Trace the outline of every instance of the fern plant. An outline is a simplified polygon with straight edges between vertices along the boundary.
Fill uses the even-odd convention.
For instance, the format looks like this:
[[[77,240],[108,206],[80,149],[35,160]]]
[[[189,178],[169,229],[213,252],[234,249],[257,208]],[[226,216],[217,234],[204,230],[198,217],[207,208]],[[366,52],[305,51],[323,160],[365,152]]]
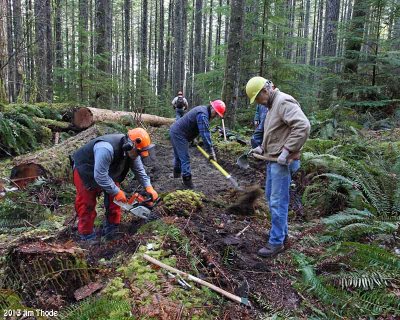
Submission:
[[[337,214],[324,218],[323,221],[329,228],[331,235],[337,239],[346,240],[357,240],[365,236],[381,234],[394,234],[398,229],[400,225],[400,216],[393,216],[381,215],[381,216],[371,213],[368,209],[358,210],[354,208],[349,208],[343,211],[342,211]]]

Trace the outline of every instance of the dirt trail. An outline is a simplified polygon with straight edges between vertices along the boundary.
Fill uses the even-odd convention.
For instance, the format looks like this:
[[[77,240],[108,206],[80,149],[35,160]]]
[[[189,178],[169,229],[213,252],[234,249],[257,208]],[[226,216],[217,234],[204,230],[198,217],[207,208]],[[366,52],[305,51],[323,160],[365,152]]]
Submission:
[[[290,258],[287,253],[281,254],[279,259],[261,259],[256,254],[258,249],[266,243],[266,237],[268,220],[265,214],[265,203],[263,197],[256,204],[263,213],[263,216],[233,215],[225,208],[237,201],[239,194],[233,190],[232,186],[200,153],[196,148],[190,148],[191,166],[195,190],[203,192],[207,197],[205,206],[200,214],[194,215],[188,219],[180,219],[180,226],[191,239],[194,244],[206,249],[210,257],[215,260],[218,269],[227,275],[232,283],[227,283],[220,277],[215,277],[212,281],[230,290],[235,290],[240,295],[249,295],[253,302],[259,298],[258,308],[264,308],[263,303],[271,306],[276,310],[286,309],[293,310],[298,308],[300,301],[296,291],[292,288],[289,277],[283,277],[282,274],[295,272],[288,269],[288,264],[284,261]],[[173,151],[168,141],[157,145],[157,163],[151,173],[154,186],[160,193],[169,192],[183,188],[181,179],[172,179],[173,161]],[[241,170],[235,164],[235,158],[219,160],[222,166],[233,175],[241,186],[247,186],[255,184],[263,185],[265,180],[265,164],[261,162],[253,162],[248,170]],[[249,225],[248,230],[241,235],[238,243],[231,237]],[[204,271],[209,278],[213,268]]]

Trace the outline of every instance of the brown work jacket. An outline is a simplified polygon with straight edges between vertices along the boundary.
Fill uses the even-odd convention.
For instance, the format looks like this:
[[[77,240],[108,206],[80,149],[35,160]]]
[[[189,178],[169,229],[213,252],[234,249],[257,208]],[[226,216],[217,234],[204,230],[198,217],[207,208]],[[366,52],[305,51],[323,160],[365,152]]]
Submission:
[[[298,102],[291,96],[282,92],[278,89],[275,89],[269,100],[269,110],[264,125],[264,133],[262,145],[262,149],[264,150],[264,156],[270,158],[277,158],[284,147],[290,152],[289,159],[299,159],[300,155],[300,151],[308,138],[310,133],[310,123],[309,121],[303,112]]]

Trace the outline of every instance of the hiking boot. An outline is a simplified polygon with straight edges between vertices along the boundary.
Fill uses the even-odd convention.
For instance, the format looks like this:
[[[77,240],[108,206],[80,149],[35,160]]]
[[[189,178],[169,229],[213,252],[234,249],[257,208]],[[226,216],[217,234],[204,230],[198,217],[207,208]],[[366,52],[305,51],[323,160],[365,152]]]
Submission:
[[[173,178],[180,178],[181,176],[181,171],[180,169],[174,168],[173,173]]]
[[[84,235],[78,233],[79,240],[77,241],[80,245],[85,247],[98,244],[99,242],[96,238],[96,232],[94,231],[90,234]]]
[[[102,235],[107,241],[116,240],[120,234],[119,231],[119,224],[113,224],[105,223],[107,224],[103,227],[102,234]]]
[[[270,258],[275,256],[279,253],[283,251],[284,251],[284,246],[283,244],[273,245],[268,243],[266,246],[266,247],[261,248],[258,252],[257,255],[264,258]]]
[[[191,189],[195,188],[194,187],[192,180],[192,176],[190,175],[188,176],[182,176],[183,184],[184,184],[186,188]]]

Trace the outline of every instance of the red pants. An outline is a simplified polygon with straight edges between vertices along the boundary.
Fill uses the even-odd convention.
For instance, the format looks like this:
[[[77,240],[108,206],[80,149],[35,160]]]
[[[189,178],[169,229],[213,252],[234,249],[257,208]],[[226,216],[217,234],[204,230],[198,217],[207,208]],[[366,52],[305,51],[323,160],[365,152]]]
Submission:
[[[93,228],[95,219],[97,215],[96,210],[95,210],[97,202],[96,198],[99,196],[102,191],[100,188],[89,190],[86,188],[76,168],[73,173],[73,179],[75,187],[77,192],[75,202],[75,209],[77,213],[78,217],[78,230],[79,234],[86,235],[93,233]],[[119,224],[121,217],[121,208],[113,202],[113,196],[106,194],[104,201],[107,213],[107,219],[108,223],[113,224]],[[120,185],[116,182],[117,186]]]

